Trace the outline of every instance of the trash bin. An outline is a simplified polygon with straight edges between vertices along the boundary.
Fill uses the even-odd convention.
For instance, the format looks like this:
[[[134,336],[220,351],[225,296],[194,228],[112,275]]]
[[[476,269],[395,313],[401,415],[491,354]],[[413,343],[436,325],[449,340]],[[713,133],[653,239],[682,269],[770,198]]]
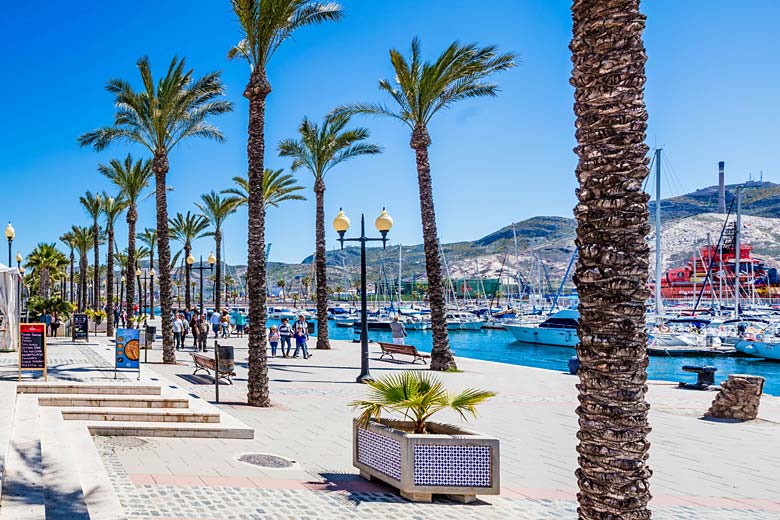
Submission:
[[[233,372],[235,364],[234,363],[234,347],[226,345],[218,345],[219,367],[219,372]]]
[[[156,337],[156,326],[148,326],[147,324],[145,331],[146,348],[152,348],[152,345]]]

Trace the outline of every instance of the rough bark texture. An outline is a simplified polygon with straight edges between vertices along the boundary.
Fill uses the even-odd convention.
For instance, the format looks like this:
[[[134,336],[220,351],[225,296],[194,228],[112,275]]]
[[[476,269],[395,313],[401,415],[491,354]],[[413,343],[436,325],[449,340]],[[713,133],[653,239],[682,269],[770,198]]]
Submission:
[[[87,288],[87,271],[88,267],[87,252],[85,251],[80,253],[79,274],[79,293],[78,308],[79,312],[84,312],[87,307],[87,296],[86,292]]]
[[[126,296],[125,305],[127,316],[128,327],[132,327],[135,321],[133,311],[135,300],[135,281],[136,259],[136,249],[135,245],[136,239],[136,224],[138,216],[135,204],[129,206],[127,213],[126,219],[128,226],[127,270],[126,277]]]
[[[44,267],[40,269],[40,278],[39,283],[38,294],[45,298],[49,298],[50,294],[50,273],[48,268]]]
[[[752,420],[758,418],[758,410],[765,379],[764,377],[738,374],[730,374],[725,382],[721,385],[721,389],[704,417],[728,419],[743,421]]]
[[[114,258],[113,254],[114,234],[114,225],[110,218],[107,224],[108,250],[107,259],[106,283],[107,285],[106,326],[106,336],[111,338],[114,334],[114,277]]]
[[[188,312],[191,308],[191,292],[190,288],[191,272],[191,267],[186,261],[191,253],[191,245],[187,242],[184,247],[185,269],[185,279],[186,283],[185,290],[185,308]]]
[[[316,179],[314,186],[316,201],[316,212],[315,233],[316,237],[315,260],[316,291],[317,325],[318,335],[316,349],[330,349],[328,334],[328,298],[326,272],[326,250],[324,206],[324,199],[325,185],[323,179]]]
[[[159,267],[158,280],[160,296],[162,337],[163,341],[163,363],[175,363],[175,356],[171,315],[172,308],[171,295],[169,224],[167,209],[166,176],[169,169],[167,151],[161,150],[156,153],[153,159],[152,168],[155,174],[156,190],[157,230],[157,236]]]
[[[99,242],[100,238],[99,231],[99,226],[96,218],[93,223],[94,243],[93,247],[94,257],[93,289],[93,304],[92,306],[94,310],[100,310],[100,289],[99,283],[100,277],[99,268],[100,264],[99,257]]]
[[[417,126],[413,131],[410,145],[415,151],[418,176],[419,193],[425,257],[429,300],[431,312],[431,322],[433,337],[433,344],[430,366],[432,370],[453,370],[457,368],[454,357],[449,347],[448,334],[446,320],[446,305],[442,277],[440,251],[434,206],[428,152],[428,148],[431,143],[430,137],[425,127]]]
[[[647,201],[642,185],[648,174],[645,139],[647,114],[643,98],[646,56],[642,39],[645,18],[639,11],[639,0],[575,0],[572,8],[574,25],[571,45],[573,69],[571,82],[575,89],[577,175],[579,182],[576,207],[578,259],[574,279],[580,299],[579,360],[578,454],[579,518],[590,520],[633,520],[650,518],[649,501],[648,432],[646,392],[647,342],[644,301],[650,296],[647,288],[649,249],[645,239],[649,232]]]
[[[217,312],[221,311],[222,298],[221,297],[222,276],[221,253],[221,229],[215,229],[214,235],[216,251],[216,266],[214,293],[215,311]]]
[[[74,268],[75,260],[74,249],[70,247],[70,255],[69,278],[69,300],[71,303],[75,303],[74,292]]]
[[[249,302],[249,324],[248,339],[249,361],[248,388],[248,404],[255,406],[270,406],[268,371],[266,352],[266,268],[264,231],[265,227],[265,210],[263,186],[264,166],[264,119],[266,98],[272,89],[262,68],[256,68],[252,73],[244,95],[249,101],[248,145],[247,143],[249,192],[248,203],[248,256],[247,279]]]
[[[150,300],[149,309],[150,307],[149,315],[150,319],[155,319],[154,306],[154,276],[150,275],[149,288]],[[150,244],[150,270],[154,268],[154,244]]]

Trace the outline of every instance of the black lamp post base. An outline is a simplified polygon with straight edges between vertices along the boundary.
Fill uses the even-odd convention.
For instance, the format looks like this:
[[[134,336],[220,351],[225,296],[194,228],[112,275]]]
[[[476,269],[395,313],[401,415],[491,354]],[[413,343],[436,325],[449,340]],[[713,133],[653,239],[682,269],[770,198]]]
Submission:
[[[362,373],[356,378],[356,382],[364,384],[369,382],[373,382],[374,380],[370,373],[366,372],[368,373]]]

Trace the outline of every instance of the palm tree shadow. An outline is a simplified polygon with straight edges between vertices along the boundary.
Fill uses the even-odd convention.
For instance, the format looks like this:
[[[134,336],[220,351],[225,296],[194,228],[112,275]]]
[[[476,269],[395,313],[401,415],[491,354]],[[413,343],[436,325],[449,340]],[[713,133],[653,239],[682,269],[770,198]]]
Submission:
[[[3,481],[3,500],[7,503],[22,503],[31,506],[43,506],[45,510],[45,519],[50,520],[86,520],[90,518],[86,504],[86,498],[81,487],[71,492],[63,492],[51,483],[67,482],[73,479],[75,475],[69,475],[56,468],[48,467],[44,469],[40,450],[21,451],[18,447],[12,446],[27,470],[26,474],[33,473],[41,480],[37,482],[22,478]],[[39,483],[44,483],[43,488]]]

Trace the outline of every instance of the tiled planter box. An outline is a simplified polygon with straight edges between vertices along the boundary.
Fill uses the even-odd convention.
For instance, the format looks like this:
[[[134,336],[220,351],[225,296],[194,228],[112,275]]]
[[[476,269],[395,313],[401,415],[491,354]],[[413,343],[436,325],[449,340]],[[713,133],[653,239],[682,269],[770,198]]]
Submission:
[[[357,421],[353,421],[353,464],[364,478],[380,480],[399,489],[402,496],[413,501],[430,501],[433,494],[442,494],[463,502],[473,501],[477,495],[499,495],[500,488],[499,440],[445,424],[429,423],[428,427],[430,434],[413,434],[400,428],[411,430],[411,423],[401,421],[384,420],[380,422],[371,421],[366,428],[359,427]]]

